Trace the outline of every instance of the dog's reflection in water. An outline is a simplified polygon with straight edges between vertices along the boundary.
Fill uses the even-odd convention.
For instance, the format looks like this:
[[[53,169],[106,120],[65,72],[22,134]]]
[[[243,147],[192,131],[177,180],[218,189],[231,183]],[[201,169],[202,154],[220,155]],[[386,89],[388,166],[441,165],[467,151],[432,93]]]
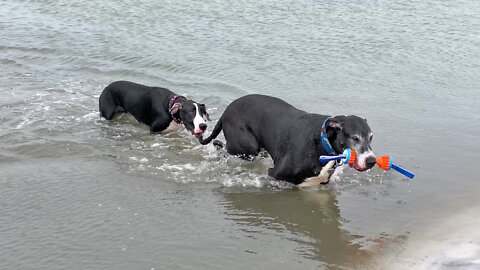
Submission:
[[[371,249],[366,249],[353,241],[361,236],[354,236],[342,228],[342,220],[335,196],[330,190],[321,190],[309,191],[296,189],[275,192],[235,193],[223,193],[229,203],[228,207],[231,211],[226,212],[237,217],[233,218],[242,224],[246,223],[250,226],[261,226],[273,229],[282,227],[294,234],[311,238],[313,242],[298,241],[302,244],[310,244],[309,250],[313,250],[313,255],[309,252],[301,254],[330,265],[353,267],[358,267],[365,264],[375,251]]]

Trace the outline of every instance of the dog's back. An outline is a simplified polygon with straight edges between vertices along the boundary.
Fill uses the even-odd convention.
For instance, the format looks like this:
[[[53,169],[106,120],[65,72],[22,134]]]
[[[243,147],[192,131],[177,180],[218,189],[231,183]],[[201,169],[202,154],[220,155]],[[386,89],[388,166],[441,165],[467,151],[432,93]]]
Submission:
[[[127,112],[133,115],[138,120],[148,125],[151,123],[151,117],[150,112],[151,104],[151,100],[150,96],[152,87],[150,87],[126,81],[116,81],[107,86],[102,93],[99,99],[99,108],[102,116],[109,120],[111,120],[116,112]]]

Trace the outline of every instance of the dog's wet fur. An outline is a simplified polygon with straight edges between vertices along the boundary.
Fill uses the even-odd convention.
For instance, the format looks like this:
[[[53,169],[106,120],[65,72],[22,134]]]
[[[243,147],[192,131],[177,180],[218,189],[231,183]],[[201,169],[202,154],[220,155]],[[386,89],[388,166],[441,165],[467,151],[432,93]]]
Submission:
[[[186,129],[194,136],[200,136],[207,128],[206,120],[210,120],[205,105],[196,102],[180,96],[173,101],[177,105],[170,111],[169,105],[172,98],[177,95],[173,92],[165,88],[157,87],[152,87],[126,81],[116,81],[107,86],[103,91],[99,99],[99,108],[101,115],[108,120],[112,119],[116,113],[131,113],[138,121],[150,126],[151,132],[160,132],[175,124],[172,115],[183,123]]]
[[[232,102],[226,109],[209,137],[204,139],[198,135],[199,142],[204,145],[209,143],[218,136],[222,129],[226,140],[226,149],[229,154],[246,157],[257,156],[262,148],[266,150],[273,159],[274,167],[269,169],[268,174],[276,179],[288,181],[298,185],[310,178],[318,176],[325,165],[318,160],[320,155],[328,155],[321,143],[321,125],[328,116],[310,113],[300,110],[280,99],[268,96],[255,94],[242,97]],[[376,161],[370,145],[373,137],[371,130],[365,119],[351,115],[349,116],[336,116],[326,121],[326,132],[330,143],[335,151],[340,155],[347,147],[357,151],[357,161],[350,166],[360,171],[364,171],[373,167]],[[222,144],[217,142],[216,145],[220,146]]]

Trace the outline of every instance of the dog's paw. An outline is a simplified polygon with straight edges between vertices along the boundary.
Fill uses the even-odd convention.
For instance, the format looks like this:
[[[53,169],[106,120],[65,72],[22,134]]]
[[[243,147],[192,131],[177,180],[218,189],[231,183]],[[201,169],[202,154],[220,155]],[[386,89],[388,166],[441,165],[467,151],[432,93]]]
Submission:
[[[224,143],[218,140],[214,140],[213,143],[214,146],[218,149],[222,149],[224,147]]]

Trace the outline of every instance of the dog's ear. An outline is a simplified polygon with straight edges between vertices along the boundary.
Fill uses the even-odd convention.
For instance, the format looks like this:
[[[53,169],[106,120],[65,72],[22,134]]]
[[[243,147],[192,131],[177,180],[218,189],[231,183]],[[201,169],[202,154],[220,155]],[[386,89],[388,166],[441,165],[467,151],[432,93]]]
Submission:
[[[337,130],[342,130],[342,125],[340,121],[333,119],[329,119],[331,120],[328,120],[327,124],[328,126]]]
[[[180,103],[174,103],[172,107],[169,111],[170,115],[171,113],[172,115],[177,113],[178,111],[178,110],[182,109],[182,104]]]
[[[199,107],[203,115],[205,115],[208,121],[210,121],[209,114],[207,112],[205,104],[200,104]]]

